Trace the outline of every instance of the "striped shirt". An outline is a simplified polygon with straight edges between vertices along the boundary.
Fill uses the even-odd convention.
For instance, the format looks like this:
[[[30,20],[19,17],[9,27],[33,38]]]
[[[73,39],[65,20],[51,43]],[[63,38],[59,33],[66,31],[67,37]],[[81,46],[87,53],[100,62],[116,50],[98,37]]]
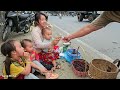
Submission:
[[[39,52],[42,50],[40,49],[50,48],[51,46],[51,42],[45,42],[47,43],[43,42],[44,39],[42,33],[41,35],[41,31],[39,27],[37,25],[35,28],[34,26],[31,32],[33,44],[35,49]]]

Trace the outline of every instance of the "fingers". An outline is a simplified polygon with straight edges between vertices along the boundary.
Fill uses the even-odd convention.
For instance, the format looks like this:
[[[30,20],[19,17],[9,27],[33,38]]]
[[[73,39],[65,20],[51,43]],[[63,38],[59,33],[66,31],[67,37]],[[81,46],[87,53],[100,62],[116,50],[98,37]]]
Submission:
[[[58,41],[63,37],[56,37],[55,40]]]
[[[65,42],[69,42],[69,39],[66,37],[65,36],[62,40]]]
[[[29,57],[31,55],[27,52],[23,52],[23,56]]]
[[[49,71],[47,69],[43,69],[42,71],[41,69],[41,72],[46,73]]]
[[[30,60],[30,54],[27,52],[23,52],[24,59],[25,57],[27,61],[29,58]]]
[[[71,40],[70,35],[65,37],[62,39],[64,42],[69,42]]]

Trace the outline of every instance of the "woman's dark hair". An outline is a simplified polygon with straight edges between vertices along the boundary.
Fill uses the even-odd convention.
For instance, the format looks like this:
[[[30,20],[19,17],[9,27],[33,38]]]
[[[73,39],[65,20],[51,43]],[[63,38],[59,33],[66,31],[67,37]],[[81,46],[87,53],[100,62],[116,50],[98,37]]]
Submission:
[[[26,42],[28,42],[32,43],[33,42],[29,39],[24,39],[20,42],[22,47],[25,48],[26,48]]]
[[[1,45],[1,52],[5,57],[6,55],[6,58],[4,62],[5,64],[5,70],[7,75],[9,76],[10,75],[10,71],[11,59],[11,52],[16,50],[15,46],[14,45],[15,40],[10,40]],[[11,79],[11,77],[8,77],[8,79]]]
[[[41,12],[36,12],[35,17],[35,26],[37,26],[40,18],[42,14],[44,16],[45,16],[47,22],[48,18],[49,17],[45,14]]]

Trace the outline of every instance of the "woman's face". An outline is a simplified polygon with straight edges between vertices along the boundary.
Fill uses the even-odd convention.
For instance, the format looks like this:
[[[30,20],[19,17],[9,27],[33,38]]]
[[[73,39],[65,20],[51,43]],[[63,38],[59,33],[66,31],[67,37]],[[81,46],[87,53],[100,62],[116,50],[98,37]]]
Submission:
[[[20,42],[16,41],[15,41],[14,45],[16,48],[16,56],[23,56],[24,50],[25,49],[21,46]]]
[[[46,19],[44,15],[41,15],[39,21],[39,25],[43,27],[47,24],[47,23]]]

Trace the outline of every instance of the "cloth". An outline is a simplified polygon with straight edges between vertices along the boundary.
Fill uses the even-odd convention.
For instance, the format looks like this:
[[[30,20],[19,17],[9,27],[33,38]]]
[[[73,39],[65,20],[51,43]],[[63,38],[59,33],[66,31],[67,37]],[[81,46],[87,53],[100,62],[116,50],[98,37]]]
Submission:
[[[38,77],[31,73],[30,74],[25,76],[24,79],[40,79]]]
[[[95,26],[104,27],[110,23],[112,22],[116,22],[120,23],[120,11],[105,11],[100,15],[95,19],[95,20],[90,23]]]
[[[45,62],[41,60],[40,62],[47,70],[51,70],[52,68],[53,66],[54,68],[53,64],[48,64]]]
[[[50,53],[48,48],[42,49],[42,50],[39,54],[39,56],[40,60],[41,60],[47,64],[52,64],[52,61],[58,59],[59,58],[59,54],[58,49],[59,51],[59,45],[58,47],[57,45],[53,47],[52,52],[51,51]],[[48,40],[44,39],[43,42],[48,43],[53,39],[53,38],[50,40]]]
[[[31,53],[32,56],[34,53],[35,57],[34,58],[30,56],[30,60],[32,61],[35,60],[39,61],[39,56],[37,52],[33,51]]]
[[[35,60],[31,61],[41,68],[45,68],[40,62],[40,61]],[[34,68],[32,68],[32,73],[36,72],[35,71],[39,72],[40,71]]]
[[[24,58],[23,57],[21,58],[22,60],[20,65],[18,62],[12,62],[10,66],[10,73],[9,77],[12,77],[12,79],[38,79],[35,75],[33,76],[30,72],[30,74],[26,76],[27,75],[23,75],[22,76],[21,71],[22,73],[25,68],[26,63]],[[6,75],[5,66],[3,68],[3,75],[4,79],[8,79],[8,75]],[[38,66],[42,67],[44,66],[40,65]],[[33,62],[37,62],[39,61],[35,61]]]
[[[24,69],[25,67],[25,62],[22,62],[22,64],[20,64],[16,62],[12,62],[12,64],[10,66],[10,77],[15,78],[17,78]],[[3,75],[6,80],[8,77],[6,74],[5,67],[4,65],[3,71]]]

